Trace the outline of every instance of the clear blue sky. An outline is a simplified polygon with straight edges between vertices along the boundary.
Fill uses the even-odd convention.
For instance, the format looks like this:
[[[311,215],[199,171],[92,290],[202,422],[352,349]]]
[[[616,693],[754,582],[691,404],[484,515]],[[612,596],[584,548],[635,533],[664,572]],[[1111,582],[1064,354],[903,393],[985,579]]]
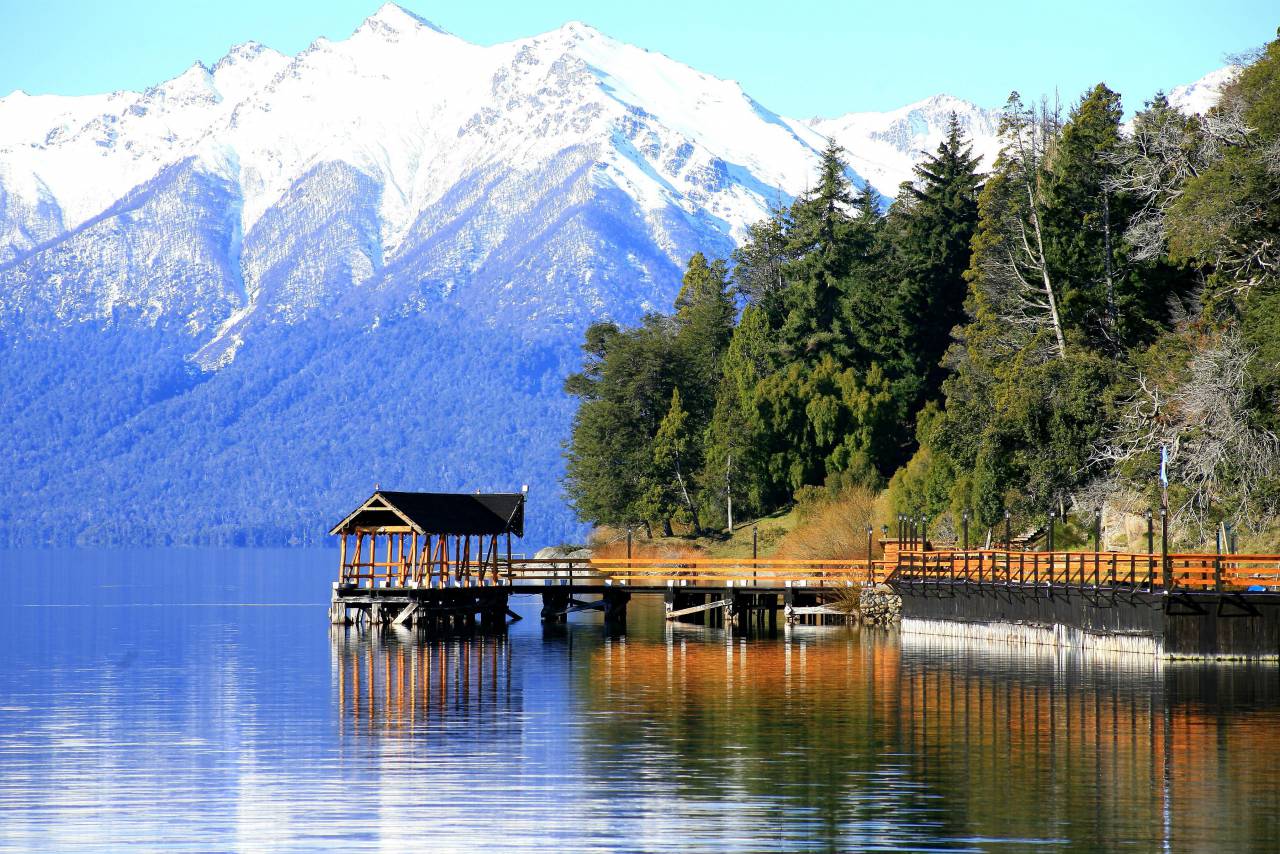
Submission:
[[[774,111],[801,117],[894,107],[943,91],[996,107],[1014,87],[1030,96],[1059,90],[1065,103],[1099,80],[1122,92],[1131,111],[1157,90],[1190,81],[1223,64],[1223,56],[1273,40],[1280,18],[1277,0],[1211,0],[1019,2],[978,3],[955,0],[736,0],[642,0],[638,2],[567,0],[405,0],[400,5],[471,41],[488,44],[550,30],[569,20],[582,20],[617,38],[656,50],[716,75],[740,81],[748,92]],[[375,0],[0,0],[0,92],[81,94],[147,86],[178,74],[197,59],[212,63],[234,44],[253,39],[294,54],[316,37],[343,38],[381,4]]]

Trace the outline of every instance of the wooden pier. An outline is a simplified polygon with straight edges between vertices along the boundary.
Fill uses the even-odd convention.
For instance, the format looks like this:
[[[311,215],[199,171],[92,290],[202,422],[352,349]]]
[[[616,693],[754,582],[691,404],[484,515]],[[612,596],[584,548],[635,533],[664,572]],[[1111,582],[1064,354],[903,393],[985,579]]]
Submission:
[[[881,560],[802,560],[681,557],[663,558],[527,559],[512,553],[512,538],[523,536],[523,494],[471,495],[377,492],[331,531],[342,538],[340,573],[333,587],[331,618],[334,623],[396,624],[444,631],[502,627],[519,616],[508,605],[512,595],[539,595],[543,622],[560,623],[577,613],[601,613],[606,623],[624,624],[629,601],[636,595],[663,596],[668,619],[713,626],[772,629],[780,622],[847,623],[857,592],[884,584],[903,597],[903,617],[958,622],[1063,625],[1080,631],[1153,637],[1172,656],[1280,657],[1280,555],[1238,555],[935,549],[924,543],[883,540]]]

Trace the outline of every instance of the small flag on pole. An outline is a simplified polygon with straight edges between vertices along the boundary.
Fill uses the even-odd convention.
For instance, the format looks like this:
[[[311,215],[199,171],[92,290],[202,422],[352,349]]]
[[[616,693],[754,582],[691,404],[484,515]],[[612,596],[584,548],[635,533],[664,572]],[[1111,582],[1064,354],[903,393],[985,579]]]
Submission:
[[[1168,484],[1168,474],[1167,470],[1168,458],[1168,450],[1167,445],[1161,445],[1161,452],[1160,475],[1160,482],[1163,487],[1167,488]]]

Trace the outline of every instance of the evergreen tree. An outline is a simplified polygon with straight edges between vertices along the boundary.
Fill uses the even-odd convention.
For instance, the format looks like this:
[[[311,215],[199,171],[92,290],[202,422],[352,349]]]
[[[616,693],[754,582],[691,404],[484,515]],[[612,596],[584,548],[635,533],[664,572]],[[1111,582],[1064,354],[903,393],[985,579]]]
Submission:
[[[694,437],[689,425],[688,413],[684,409],[678,388],[673,388],[669,408],[653,438],[652,451],[655,468],[655,480],[660,490],[656,510],[664,522],[664,530],[670,535],[670,519],[681,506],[687,513],[695,534],[700,532],[698,513],[691,493],[692,485],[689,478]]]
[[[650,315],[635,329],[622,330],[610,323],[597,323],[588,328],[583,349],[586,357],[583,370],[566,378],[565,390],[580,399],[566,451],[566,491],[580,518],[603,524],[625,525],[656,521],[653,498],[662,478],[653,465],[652,440],[668,411],[679,365],[672,321],[660,315]]]
[[[705,461],[699,480],[702,490],[712,500],[706,507],[718,519],[721,502],[727,503],[730,491],[740,512],[760,512],[777,506],[789,499],[789,491],[779,491],[766,475],[765,460],[787,441],[786,437],[769,434],[760,420],[755,402],[761,380],[775,371],[781,363],[776,334],[770,326],[766,309],[757,305],[747,305],[734,331],[722,363],[722,375],[712,419],[705,436]]]
[[[1084,345],[1096,347],[1118,341],[1119,314],[1117,297],[1118,279],[1126,272],[1120,239],[1130,204],[1125,196],[1114,193],[1114,171],[1121,140],[1120,128],[1123,112],[1119,94],[1098,83],[1071,112],[1048,163],[1043,184],[1045,204],[1043,220],[1046,248],[1060,293],[1060,310],[1064,327]]]
[[[825,352],[843,353],[849,343],[840,324],[840,308],[845,295],[844,281],[849,272],[851,257],[849,235],[852,219],[850,214],[854,201],[841,148],[832,141],[823,152],[817,184],[812,191],[794,203],[791,212],[792,225],[788,233],[791,251],[796,257],[784,267],[784,275],[789,281],[786,291],[787,314],[783,327],[783,339],[792,352],[816,357]]]
[[[786,283],[785,272],[788,262],[795,260],[796,252],[789,235],[791,223],[789,209],[777,204],[771,210],[769,217],[749,226],[746,240],[732,253],[734,289],[750,303],[760,307],[773,327],[780,327],[785,317],[784,292]]]
[[[922,383],[918,397],[910,402],[912,411],[939,392],[944,373],[940,360],[951,339],[952,330],[964,320],[964,303],[967,287],[964,276],[969,265],[972,239],[978,222],[979,162],[965,139],[956,114],[951,113],[947,134],[935,153],[914,168],[918,183],[910,189],[913,204],[905,217],[899,249],[899,259],[904,275],[893,310],[900,326],[899,339],[910,343],[913,366]]]
[[[700,251],[690,258],[675,305],[675,345],[678,361],[678,372],[694,430],[704,429],[711,415],[721,377],[721,360],[732,336],[736,311],[728,290],[727,269],[722,259],[709,263]]]

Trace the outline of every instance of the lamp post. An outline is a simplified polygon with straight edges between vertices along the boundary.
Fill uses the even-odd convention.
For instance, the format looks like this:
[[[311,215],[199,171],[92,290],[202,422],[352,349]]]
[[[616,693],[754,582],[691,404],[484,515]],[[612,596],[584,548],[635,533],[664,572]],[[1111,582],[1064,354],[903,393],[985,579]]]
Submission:
[[[969,526],[970,514],[968,510],[964,510],[962,516],[962,549],[967,552],[969,548]]]
[[[1005,546],[1006,550],[1011,550],[1012,546],[1011,529],[1011,512],[1006,509],[1005,514]]]
[[[1050,553],[1054,552],[1054,531],[1056,516],[1056,511],[1050,510],[1048,517],[1048,526],[1046,547],[1046,551]]]

